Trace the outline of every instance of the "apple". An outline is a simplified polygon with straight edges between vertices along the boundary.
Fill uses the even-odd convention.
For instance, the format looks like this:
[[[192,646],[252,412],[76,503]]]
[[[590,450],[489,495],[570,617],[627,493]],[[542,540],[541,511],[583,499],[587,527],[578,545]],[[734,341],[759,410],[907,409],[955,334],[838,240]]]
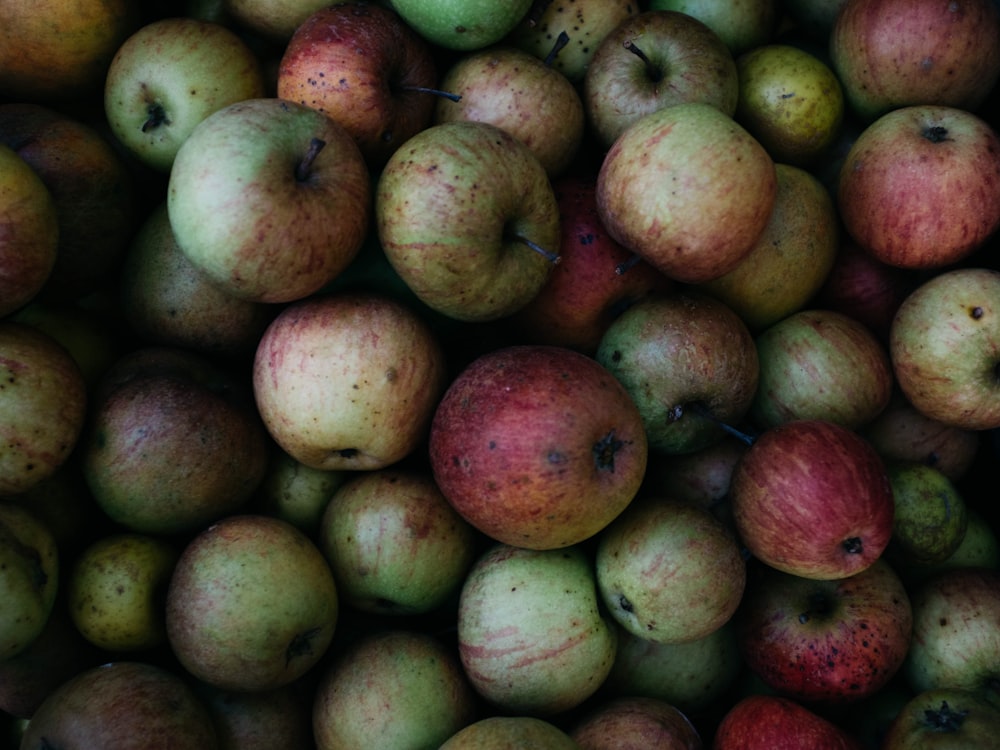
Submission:
[[[772,695],[748,695],[730,706],[719,721],[713,741],[712,750],[752,750],[765,747],[775,750],[799,750],[807,747],[811,750],[861,750],[861,743],[844,728],[797,702],[784,697]]]
[[[51,336],[26,324],[0,319],[0,379],[3,383],[0,393],[0,413],[5,414],[0,426],[0,495],[10,495],[25,492],[50,477],[70,458],[84,429],[88,406],[87,385],[79,366],[66,349]]]
[[[640,487],[647,463],[648,447],[640,413],[623,385],[594,359],[565,348],[546,345],[508,345],[483,354],[462,370],[451,382],[435,410],[429,433],[429,457],[434,479],[449,503],[473,526],[495,540],[532,549],[565,548],[594,536],[627,507]]]
[[[740,536],[752,555],[764,563],[789,574],[820,580],[844,578],[860,572],[875,562],[887,548],[893,530],[894,504],[886,465],[872,446],[856,432],[827,420],[794,420],[762,431],[734,468],[730,492],[733,517]]]
[[[392,6],[410,26],[431,43],[449,50],[466,51],[484,48],[499,41],[515,28],[531,9],[532,0],[392,0]]]
[[[276,445],[272,444],[264,475],[253,496],[248,508],[260,513],[277,517],[287,521],[316,540],[323,516],[332,495],[354,475],[346,470],[311,468],[294,458]]]
[[[894,387],[893,367],[886,347],[869,328],[847,315],[831,310],[810,308],[797,311],[768,327],[757,335],[756,344],[759,363],[759,385],[749,409],[750,421],[762,430],[796,419],[825,419],[852,429],[859,429],[871,422],[888,406]]]
[[[958,263],[977,251],[1000,227],[1000,135],[984,120],[969,111],[937,105],[917,105],[896,109],[881,116],[861,131],[848,152],[841,168],[836,198],[845,230],[862,248],[884,263],[906,269],[935,270]]]
[[[901,672],[914,692],[944,688],[969,690],[996,705],[1000,699],[1000,570],[974,567],[947,569],[925,580],[912,592],[913,622],[913,638]]]
[[[331,4],[329,0],[222,0],[224,11],[229,22],[235,23],[237,28],[248,30],[268,42],[279,45],[286,45],[297,28],[308,19],[311,14]]]
[[[913,565],[929,565],[943,562],[957,550],[967,532],[968,524],[967,506],[963,495],[953,483],[938,469],[920,463],[889,461],[887,467],[895,504],[893,537],[887,550],[887,558],[901,571]]]
[[[650,0],[649,5],[650,10],[670,10],[684,13],[700,20],[712,29],[723,40],[734,56],[738,56],[746,51],[770,42],[778,27],[781,5],[775,0]]]
[[[169,645],[185,670],[198,679],[219,688],[249,691],[271,689],[294,682],[319,662],[332,641],[339,614],[337,591],[330,567],[314,542],[289,523],[273,517],[249,514],[231,515],[201,530],[184,547],[172,573],[167,592],[165,621]]]
[[[273,439],[287,454],[309,467],[324,470],[371,470],[386,467],[412,454],[423,442],[436,405],[446,385],[446,364],[442,347],[428,324],[411,309],[387,297],[371,293],[344,293],[313,296],[284,308],[266,330],[259,343],[252,368],[253,391],[259,415]]]
[[[677,10],[643,11],[630,16],[605,35],[594,51],[583,80],[583,99],[591,129],[603,146],[609,147],[625,129],[644,115],[667,106],[688,102],[701,102],[714,106],[731,117],[736,109],[739,92],[739,78],[733,55],[718,34],[697,18]]]
[[[537,295],[510,318],[525,342],[563,346],[593,356],[607,327],[627,308],[648,295],[668,291],[674,283],[648,263],[639,259],[609,236],[599,217],[596,199],[596,174],[571,173],[553,179],[553,184],[559,211],[561,239],[559,245],[560,260]]]
[[[438,86],[450,95],[437,97],[432,120],[438,124],[457,121],[487,122],[502,128],[522,141],[536,156],[551,179],[568,171],[577,158],[586,133],[587,123],[583,102],[575,86],[559,71],[543,60],[519,48],[507,45],[491,45],[488,49],[469,52],[460,56],[446,70]]]
[[[832,65],[842,84],[850,107],[863,119],[870,121],[895,108],[913,105],[942,105],[974,110],[985,100],[1000,76],[1000,12],[991,0],[972,0],[960,3],[942,3],[931,0],[845,0],[836,18],[829,37],[829,52]]]
[[[579,746],[557,725],[547,720],[533,716],[516,716],[496,715],[481,718],[461,729],[445,741],[438,750],[503,750],[516,747],[525,750],[580,750]]]
[[[821,59],[805,49],[790,44],[771,43],[752,48],[738,57],[736,63],[739,79],[739,94],[734,116],[769,152],[777,162],[806,167],[814,164],[831,149],[840,133],[845,111],[843,90],[833,70]]]
[[[878,560],[866,569],[849,577],[832,580],[814,580],[791,575],[766,566],[756,566],[749,577],[747,591],[737,619],[738,644],[745,663],[763,682],[779,694],[809,703],[852,703],[878,693],[900,670],[910,643],[913,618],[910,599],[901,578],[885,560]]]
[[[581,84],[594,54],[602,39],[627,18],[639,12],[637,4],[629,0],[555,0],[547,3],[534,3],[527,14],[505,39],[507,43],[529,52],[539,58],[548,60],[561,33],[567,33],[568,41],[548,63],[562,73],[575,85]]]
[[[763,147],[748,132],[716,107],[702,102],[690,102],[663,108],[644,116],[628,128],[611,147],[601,164],[596,191],[601,218],[613,238],[673,279],[690,284],[703,283],[733,270],[751,251],[766,227],[775,203],[777,181],[774,162]]]
[[[486,550],[474,563],[463,584],[458,605],[457,626],[459,656],[466,675],[476,691],[501,713],[547,716],[574,709],[597,691],[613,664],[616,645],[614,624],[600,610],[593,563],[579,546],[546,550],[534,550],[498,543]]]
[[[151,535],[131,533],[112,533],[98,538],[75,558],[70,569],[67,584],[67,605],[74,625],[87,640],[105,651],[119,652],[148,650],[166,643],[162,595],[166,588],[180,552],[172,542]]]
[[[104,84],[104,108],[111,133],[142,163],[160,172],[169,172],[179,148],[198,124],[210,114],[230,104],[265,96],[265,82],[260,60],[246,41],[226,25],[184,16],[174,16],[153,21],[141,27],[122,43],[111,62]]]
[[[920,692],[904,705],[888,728],[881,744],[882,750],[915,750],[922,747],[959,748],[988,747],[995,742],[1000,730],[1000,709],[970,692],[956,689],[939,689]]]
[[[37,172],[10,147],[0,141],[0,261],[0,318],[5,317],[33,300],[44,287],[55,266],[58,255],[59,232],[57,207],[51,193]]]
[[[197,682],[193,685],[196,693],[206,706],[214,722],[221,750],[235,749],[246,750],[300,750],[307,747],[314,747],[310,706],[305,684],[294,683],[269,690],[247,692],[226,690]]]
[[[53,108],[25,102],[0,103],[0,139],[30,165],[48,189],[55,207],[58,241],[55,262],[41,292],[42,298],[49,303],[64,303],[82,298],[99,288],[116,269],[135,226],[138,213],[134,179],[123,156],[116,151],[109,137],[95,126]],[[53,230],[47,218],[46,233]]]
[[[233,103],[214,112],[199,123],[179,148],[170,172],[167,196],[169,221],[182,252],[202,272],[232,294],[255,302],[287,303],[313,294],[338,275],[355,257],[368,230],[371,207],[371,174],[356,144],[344,128],[319,111],[277,98],[262,98]]]
[[[598,588],[603,603],[615,621],[634,636],[661,643],[685,643],[705,638],[729,621],[739,606],[746,582],[746,566],[741,547],[732,531],[705,509],[685,502],[645,496],[636,500],[598,536],[595,565]]]
[[[996,302],[1000,293],[1000,271],[976,267],[962,267],[932,275],[911,292],[901,304],[890,328],[889,351],[897,384],[908,402],[924,416],[956,428],[968,430],[985,430],[1000,426],[1000,392],[997,388],[995,352],[1000,338],[1000,310]]]
[[[428,613],[442,606],[457,593],[476,555],[478,539],[473,530],[445,499],[429,474],[392,468],[386,468],[352,477],[331,495],[320,522],[317,541],[332,569],[342,602],[361,611],[389,615],[414,615]]]
[[[390,264],[423,303],[442,314],[468,322],[483,322],[507,317],[528,303],[542,289],[558,259],[560,214],[552,185],[542,163],[521,140],[493,124],[471,120],[437,124],[422,130],[393,153],[378,179],[375,193],[375,219],[378,236]]]
[[[776,163],[777,188],[774,206],[766,227],[748,255],[732,270],[714,279],[698,285],[699,289],[720,300],[740,316],[751,332],[756,334],[785,317],[806,307],[829,277],[836,260],[841,233],[835,204],[830,194],[816,176],[800,167]]]
[[[653,698],[637,696],[616,698],[597,704],[589,714],[570,727],[570,737],[584,750],[644,750],[654,747],[664,750],[701,750],[703,746],[701,735],[691,721],[682,711],[665,701]]]
[[[758,386],[759,372],[758,356],[752,335],[738,315],[722,302],[691,289],[680,289],[663,294],[650,296],[633,304],[607,327],[594,357],[624,385],[641,414],[651,452],[669,455],[693,452],[719,441],[726,433],[722,425],[739,423],[748,412]]]
[[[81,441],[79,455],[86,483],[101,510],[116,523],[131,531],[149,534],[172,534],[192,531],[237,509],[247,502],[263,476],[268,438],[242,380],[209,358],[185,349],[152,346],[135,349],[121,356],[104,375],[93,394],[87,430]]]
[[[431,46],[409,26],[391,8],[368,2],[341,2],[317,10],[298,26],[283,50],[277,76],[277,95],[321,111],[343,126],[357,143],[364,157],[373,167],[380,168],[400,145],[431,123],[438,86],[437,64]]]
[[[1000,570],[1000,539],[995,528],[980,510],[967,504],[966,510],[967,524],[966,531],[958,547],[949,557],[939,563],[921,564],[912,564],[902,571],[908,586],[914,587],[940,572],[958,568],[982,568]]]
[[[463,671],[456,651],[428,632],[395,628],[365,636],[345,646],[319,679],[313,698],[312,722],[317,750],[336,750],[340,748],[370,748],[437,747],[478,717],[478,699]]]

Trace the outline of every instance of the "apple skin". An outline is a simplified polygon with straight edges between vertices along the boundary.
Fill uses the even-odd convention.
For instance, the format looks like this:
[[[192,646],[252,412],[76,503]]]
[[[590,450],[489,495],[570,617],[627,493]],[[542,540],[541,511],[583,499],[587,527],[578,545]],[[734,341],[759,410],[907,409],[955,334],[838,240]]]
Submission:
[[[406,22],[431,43],[450,50],[469,51],[483,48],[500,41],[525,17],[532,5],[533,0],[421,0],[393,0],[392,7],[403,17]]]
[[[829,35],[829,53],[833,67],[843,86],[849,106],[864,120],[873,120],[891,109],[920,104],[952,106],[973,111],[983,102],[1000,76],[1000,12],[990,0],[972,0],[960,3],[941,3],[934,0],[847,0],[841,7]]]
[[[122,145],[142,163],[163,173],[169,172],[179,147],[198,124],[210,114],[232,103],[265,96],[265,80],[260,60],[246,41],[226,25],[188,17],[169,17],[146,23],[121,44],[110,64],[104,84],[104,109],[109,129]]]
[[[775,202],[777,182],[774,162],[757,140],[727,115],[711,105],[696,101],[659,109],[635,122],[617,139],[605,156],[598,173],[597,197],[601,218],[613,238],[675,280],[693,285],[712,280],[734,269],[751,251],[767,225]]]
[[[914,587],[936,574],[951,569],[973,567],[1000,570],[1000,538],[988,519],[976,507],[968,506],[966,510],[967,522],[966,531],[959,546],[950,556],[940,563],[924,565],[913,565],[903,571],[905,580],[908,586]]]
[[[987,430],[1000,426],[1000,392],[997,388],[995,352],[1000,341],[1000,272],[988,268],[962,267],[934,275],[918,286],[900,305],[890,330],[889,351],[897,384],[908,402],[926,417],[960,429]]]
[[[436,408],[430,430],[429,455],[433,475],[444,496],[469,523],[495,540],[533,549],[568,547],[595,535],[626,508],[639,489],[647,463],[648,445],[639,411],[621,383],[595,360],[572,350],[544,345],[509,345],[479,356],[454,378]]]
[[[463,584],[459,599],[457,626],[459,656],[465,672],[476,691],[496,709],[505,714],[543,716],[554,715],[575,708],[597,691],[613,664],[616,647],[616,628],[600,609],[592,561],[579,546],[547,550],[532,550],[499,543],[487,549],[475,562]]]
[[[690,720],[682,711],[665,701],[653,698],[636,696],[615,698],[595,705],[587,717],[579,721],[569,729],[570,737],[584,750],[646,750],[654,747],[663,750],[702,750],[703,744],[701,736]]]
[[[794,700],[775,695],[750,695],[740,700],[730,707],[719,722],[713,741],[712,750],[754,750],[765,747],[775,750],[800,750],[805,747],[814,750],[863,750],[860,742],[841,727]]]
[[[648,9],[678,11],[692,16],[709,26],[725,43],[735,58],[749,50],[770,42],[778,27],[780,4],[773,0],[650,0]]]
[[[892,541],[886,551],[887,557],[898,570],[904,571],[912,567],[938,564],[950,557],[959,547],[967,531],[968,517],[965,499],[956,486],[939,470],[923,464],[908,462],[886,462],[895,503],[894,529]]]
[[[430,46],[390,8],[371,3],[346,2],[319,9],[298,26],[282,52],[277,77],[277,96],[320,110],[344,127],[357,143],[366,160],[375,168],[381,167],[401,144],[431,123],[437,95],[420,90],[439,88],[436,63]]]
[[[378,236],[390,264],[424,304],[445,315],[467,322],[485,322],[509,316],[528,303],[540,290],[550,276],[560,237],[558,205],[548,176],[540,161],[522,141],[493,124],[473,121],[459,121],[434,125],[415,135],[393,154],[376,182],[375,217]],[[524,243],[529,240],[549,254],[547,258]]]
[[[289,522],[316,540],[323,516],[331,497],[353,474],[345,470],[316,469],[306,466],[273,443],[265,473],[252,498],[249,508],[260,513],[277,517]]]
[[[374,470],[406,458],[422,444],[440,395],[446,386],[446,365],[443,349],[427,323],[407,306],[375,293],[344,293],[314,296],[284,308],[267,329],[259,342],[252,368],[252,383],[258,412],[274,441],[288,454],[308,467],[326,470]]]
[[[711,104],[730,117],[735,113],[738,99],[739,79],[735,60],[722,39],[709,26],[692,16],[676,10],[643,11],[627,18],[605,36],[594,51],[583,82],[583,99],[590,127],[603,147],[608,148],[625,129],[643,116],[663,107],[694,101]]]
[[[439,750],[504,750],[515,747],[524,750],[580,750],[579,746],[557,725],[547,720],[533,716],[511,716],[497,715],[479,719],[460,730],[440,746]]]
[[[233,295],[254,301],[274,303],[294,302],[318,291],[346,268],[359,250],[368,228],[371,211],[371,178],[367,164],[347,131],[321,112],[275,97],[238,102],[217,110],[200,122],[179,148],[169,175],[167,200],[170,223],[181,250],[196,267]]]
[[[880,750],[917,750],[922,747],[931,750],[960,750],[964,748],[985,748],[995,743],[1000,729],[1000,709],[970,692],[957,689],[935,689],[921,692],[913,696],[901,709],[894,720],[890,723],[880,745]]]
[[[836,195],[839,211],[845,229],[858,245],[882,262],[901,268],[921,270],[938,269],[961,262],[982,246],[1000,227],[1000,135],[984,120],[967,110],[935,105],[916,105],[893,110],[879,117],[859,133],[841,165]]]
[[[222,0],[226,22],[234,22],[240,27],[251,31],[267,42],[278,44],[287,44],[297,28],[308,19],[311,14],[330,5],[329,0]]]
[[[819,580],[844,578],[863,571],[882,555],[891,538],[895,508],[885,464],[873,447],[853,430],[826,420],[794,420],[761,432],[734,468],[730,492],[733,517],[741,539],[755,558],[786,573]]]
[[[901,578],[885,560],[879,560],[861,572],[841,579],[817,581],[790,575],[766,566],[756,566],[749,577],[747,592],[736,620],[740,651],[748,667],[779,694],[809,703],[841,704],[854,702],[874,695],[895,676],[904,661],[911,638],[913,616],[909,596]]]

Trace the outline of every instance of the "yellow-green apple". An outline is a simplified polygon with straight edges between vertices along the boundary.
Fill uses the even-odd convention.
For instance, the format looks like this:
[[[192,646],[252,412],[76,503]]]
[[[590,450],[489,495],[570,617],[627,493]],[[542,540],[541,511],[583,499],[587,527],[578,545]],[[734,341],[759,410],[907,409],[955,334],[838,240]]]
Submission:
[[[265,93],[264,73],[256,52],[243,37],[226,25],[185,16],[173,16],[146,23],[125,40],[115,53],[106,76],[103,95],[104,111],[110,130],[123,146],[142,163],[160,172],[169,172],[179,148],[199,123],[212,113],[232,103],[263,97]]]
[[[443,349],[428,324],[411,309],[387,297],[369,292],[344,293],[314,296],[284,308],[267,329],[259,342],[252,368],[253,389],[258,411],[273,439],[286,453],[309,467],[330,470],[371,470],[388,466],[408,456],[423,443],[436,405],[446,385],[446,365]]]
[[[521,140],[493,124],[473,121],[458,121],[430,126],[408,140],[392,156],[378,178],[375,193],[375,219],[378,236],[389,262],[420,300],[434,310],[463,321],[480,322],[507,317],[528,303],[546,283],[557,257],[560,234],[559,210],[552,185],[542,163]]]
[[[601,40],[619,24],[629,17],[639,12],[638,5],[630,0],[557,0],[546,3],[534,3],[528,13],[506,38],[506,42],[523,49],[541,59],[548,59],[561,34],[565,33],[569,38],[567,44],[549,61],[551,65],[566,76],[574,84],[582,83],[588,66]]]
[[[203,119],[180,146],[170,172],[167,196],[169,220],[181,250],[197,268],[237,297],[271,303],[291,302],[313,294],[344,270],[357,253],[368,230],[371,211],[371,175],[359,148],[346,130],[323,113],[300,104],[275,98],[258,98],[230,104]]]
[[[431,46],[410,27],[389,7],[369,2],[341,2],[317,10],[298,26],[282,52],[277,78],[277,96],[320,110],[343,126],[356,141],[363,155],[374,168],[380,168],[400,145],[431,123],[438,81],[437,66]]]
[[[788,44],[772,43],[753,48],[738,57],[735,61],[739,76],[739,93],[735,114],[736,119],[765,147],[776,161],[804,167],[813,165],[830,150],[840,133],[845,111],[843,91],[835,74],[827,63],[806,49]]]
[[[844,89],[848,104],[859,117],[869,121],[895,108],[913,105],[946,105],[974,111],[985,99],[1000,76],[1000,11],[991,0],[964,0],[960,2],[944,3],[933,0],[845,0],[829,34],[829,53],[832,65]]]
[[[723,302],[741,317],[753,334],[806,306],[826,281],[834,265],[841,234],[835,204],[828,190],[812,173],[790,164],[776,163],[777,190],[773,209],[765,229],[750,252],[735,268],[719,277],[699,285],[700,289]]]
[[[248,692],[222,689],[197,681],[194,685],[196,693],[205,704],[213,720],[222,750],[298,750],[314,746],[312,727],[312,707],[309,702],[308,687],[311,683],[301,681],[272,689]]]
[[[610,673],[602,686],[602,694],[622,697],[643,696],[665,701],[692,715],[700,715],[707,709],[730,693],[744,667],[738,648],[734,621],[731,620],[702,638],[680,643],[661,643],[638,636],[623,628],[618,628],[616,657]]]
[[[605,149],[625,130],[644,115],[665,107],[686,102],[700,102],[712,105],[730,117],[736,110],[739,91],[738,73],[733,56],[721,38],[706,24],[690,15],[678,11],[660,10],[642,12],[628,17],[604,37],[593,53],[583,81],[583,99],[589,126]]]
[[[758,356],[753,337],[740,317],[724,303],[690,288],[680,288],[663,294],[651,295],[636,302],[609,324],[593,357],[621,382],[639,409],[651,451],[669,455],[694,452],[722,439],[726,433],[723,425],[738,424],[748,412],[757,389],[759,372]]]
[[[771,750],[800,750],[807,747],[811,750],[862,750],[862,744],[843,727],[826,718],[816,711],[794,700],[776,695],[751,694],[730,705],[719,721],[713,739],[712,750],[754,750],[765,747]]]
[[[58,210],[53,196],[37,172],[11,147],[0,141],[0,317],[5,317],[34,299],[44,287],[56,264],[59,244]]]
[[[122,660],[89,668],[75,675],[50,693],[32,717],[22,739],[22,748],[75,747],[107,748],[163,745],[180,750],[215,750],[220,747],[209,710],[182,674],[153,662]]]
[[[28,508],[10,499],[0,499],[0,591],[4,604],[0,617],[0,662],[22,653],[42,633],[53,610],[60,579],[60,555],[56,540],[48,526]]]
[[[592,559],[578,546],[547,550],[533,550],[499,543],[486,550],[475,562],[461,588],[457,618],[458,649],[463,668],[475,690],[502,713],[547,716],[574,709],[595,693],[605,679],[613,663],[616,646],[614,623],[600,609]]]
[[[511,317],[520,335],[526,342],[564,346],[593,356],[605,331],[612,321],[633,303],[651,294],[665,292],[673,286],[673,282],[646,262],[638,258],[609,236],[599,217],[596,200],[596,174],[571,173],[553,180],[560,218],[559,264],[554,268],[546,283],[534,298]]]
[[[53,108],[31,103],[12,102],[0,105],[0,139],[30,165],[48,189],[55,205],[58,242],[55,263],[42,291],[45,300],[62,303],[82,298],[100,288],[114,272],[137,222],[138,213],[134,179],[123,156],[116,151],[110,139],[93,125]]]
[[[610,699],[596,704],[589,713],[569,727],[570,737],[584,750],[637,750],[654,747],[664,750],[703,750],[703,741],[696,727],[682,711],[668,702],[654,698],[639,696],[629,696]]]
[[[369,634],[343,647],[319,678],[313,700],[312,723],[317,750],[370,747],[374,748],[437,747],[479,715],[478,697],[464,673],[455,648],[427,631],[391,627],[378,633]]]
[[[618,139],[603,158],[598,175],[597,197],[601,217],[612,237],[673,279],[692,284],[706,282],[733,270],[750,252],[767,225],[775,203],[777,180],[774,162],[763,147],[745,129],[716,107],[702,102],[689,102],[659,109],[634,122]]]
[[[734,56],[738,56],[746,51],[770,42],[777,30],[779,17],[779,3],[774,0],[650,0],[649,8],[653,10],[670,10],[684,13],[700,20],[715,31],[731,51]]]
[[[580,750],[579,746],[556,723],[534,716],[519,716],[491,715],[477,720],[460,730],[440,746],[439,750],[501,750],[505,748],[522,748],[526,750]]]
[[[393,0],[392,7],[422,36],[435,45],[446,49],[464,51],[479,49],[498,42],[517,26],[531,8],[533,0]]]
[[[730,489],[733,517],[741,539],[755,558],[786,573],[814,579],[837,579],[860,573],[881,556],[890,541],[893,525],[894,503],[884,460],[862,436],[842,425],[824,420],[796,420],[762,431],[734,468]]]
[[[885,560],[878,560],[861,572],[834,580],[814,580],[788,574],[762,564],[753,568],[749,577],[747,591],[737,617],[737,632],[740,651],[749,669],[778,694],[812,704],[848,704],[870,696],[882,689],[900,670],[910,644],[913,616],[910,599],[901,578]]]
[[[331,4],[330,0],[222,0],[224,11],[229,21],[234,22],[237,28],[248,30],[267,41],[280,46],[286,44],[299,26],[306,21],[311,14]]]
[[[836,199],[845,230],[862,248],[884,263],[903,268],[923,270],[944,268],[964,260],[985,244],[1000,227],[1000,136],[985,120],[966,110],[934,105],[916,105],[887,112],[862,130],[848,152],[841,168]]]
[[[351,477],[353,473],[343,470],[314,468],[306,466],[273,443],[264,475],[251,500],[250,509],[288,521],[315,539],[320,528],[322,517],[333,494]]]
[[[4,383],[0,393],[0,411],[4,416],[0,426],[0,495],[23,493],[53,475],[69,458],[75,449],[87,418],[88,396],[87,385],[79,366],[68,351],[51,336],[24,323],[0,320],[0,379]]]
[[[170,534],[192,531],[242,507],[263,477],[268,441],[243,378],[204,356],[186,349],[150,346],[133,350],[121,356],[104,375],[93,395],[87,432],[81,440],[79,456],[87,484],[100,509],[117,524],[132,531],[150,534]]]
[[[957,688],[971,691],[997,705],[1000,700],[1000,570],[977,567],[965,567],[944,570],[926,579],[912,591],[913,621],[913,639],[903,666],[903,675],[914,692],[942,688]]]
[[[148,650],[166,643],[163,597],[179,554],[176,544],[157,536],[124,532],[101,536],[74,558],[67,580],[67,606],[74,625],[85,638],[99,648],[113,652],[131,652]]]
[[[181,551],[167,589],[165,622],[169,644],[183,667],[194,677],[218,688],[253,691],[276,688],[294,682],[319,662],[331,643],[340,613],[336,586],[330,567],[314,542],[291,524],[273,517],[251,514],[230,515],[198,532]]]
[[[1000,730],[1000,709],[971,692],[957,689],[938,689],[923,691],[913,696],[900,710],[881,739],[880,750],[917,750],[921,748],[937,748],[941,750],[968,748],[987,748],[994,744]]]
[[[973,567],[1000,570],[1000,536],[986,515],[975,507],[967,504],[966,512],[967,520],[966,531],[957,549],[946,559],[938,563],[922,565],[912,565],[901,571],[908,586],[914,586],[940,572],[957,568],[966,568]]]
[[[329,563],[337,583],[341,601],[360,611],[386,615],[415,615],[431,612],[449,601],[458,591],[476,555],[478,538],[471,527],[446,500],[428,473],[391,468],[354,475],[330,496],[317,533],[318,543]]]
[[[874,420],[887,406],[893,394],[894,379],[892,365],[887,348],[868,327],[843,313],[820,308],[810,308],[797,311],[773,324],[758,334],[755,341],[759,360],[759,385],[749,409],[750,420],[758,429],[766,429],[796,419],[825,419],[857,430]]]
[[[594,359],[564,347],[545,345],[506,345],[478,356],[453,379],[435,409],[429,437],[429,456],[434,478],[445,497],[470,524],[497,541],[534,549],[569,547],[595,535],[626,508],[639,489],[647,463],[648,445],[641,415],[622,383]]]
[[[963,494],[941,471],[928,465],[912,462],[888,461],[887,466],[895,504],[893,536],[886,551],[887,558],[902,572],[914,565],[925,565],[941,563],[953,554],[962,542],[968,527],[967,505]]]
[[[595,563],[598,590],[603,603],[616,622],[635,636],[660,643],[684,643],[704,638],[728,622],[739,606],[746,582],[746,565],[740,544],[731,529],[705,509],[682,501],[645,496],[636,500],[598,536]]]
[[[4,4],[4,21],[0,30],[0,97],[8,101],[30,101],[48,105],[85,104],[103,85],[108,66],[119,45],[140,25],[143,5],[135,0],[42,0],[31,4]]]
[[[125,250],[119,270],[119,305],[128,326],[144,343],[187,348],[209,355],[239,357],[253,352],[266,327],[276,313],[271,305],[235,296],[198,269],[180,249],[170,224],[166,201],[162,201],[147,213]]]
[[[995,354],[1000,333],[1000,272],[989,268],[961,267],[933,275],[924,281],[903,300],[890,327],[889,352],[897,384],[909,403],[928,418],[962,429],[985,430],[1000,426],[1000,393],[997,389]]]
[[[507,45],[492,45],[488,49],[468,52],[458,57],[445,72],[438,86],[454,98],[441,96],[436,99],[433,121],[439,123],[468,120],[492,123],[515,136],[533,152],[551,178],[562,175],[575,163],[586,133],[587,122],[582,99],[576,87],[559,71],[545,61],[519,48]]]

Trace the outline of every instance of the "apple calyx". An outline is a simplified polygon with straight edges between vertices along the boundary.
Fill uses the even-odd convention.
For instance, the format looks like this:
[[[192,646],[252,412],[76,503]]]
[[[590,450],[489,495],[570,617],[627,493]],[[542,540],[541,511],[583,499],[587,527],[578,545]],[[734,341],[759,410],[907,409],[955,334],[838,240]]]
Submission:
[[[320,633],[322,629],[319,627],[314,627],[297,634],[293,637],[286,650],[286,668],[297,658],[305,656],[310,656],[313,652],[313,641]]]
[[[614,428],[594,444],[592,450],[595,462],[595,465],[598,470],[610,470],[611,474],[615,471],[614,462],[615,455],[625,444],[625,442],[616,438]]]
[[[810,593],[809,600],[808,609],[798,615],[798,619],[799,623],[804,625],[810,621],[814,617],[823,617],[829,615],[832,609],[830,599],[825,593],[820,592]]]
[[[950,140],[948,130],[945,126],[939,125],[931,125],[924,128],[922,132],[923,137],[935,144]]]
[[[533,241],[518,234],[513,234],[512,239],[521,243],[543,256],[547,260],[554,265],[561,263],[561,256],[557,253],[552,252],[542,247]]]
[[[863,545],[860,537],[851,537],[842,541],[842,545],[845,551],[849,554],[861,554],[863,551]]]
[[[318,154],[326,145],[325,141],[317,137],[313,137],[302,159],[296,167],[295,173],[295,177],[298,182],[304,182],[308,180],[314,162]]]
[[[140,129],[144,133],[163,125],[171,125],[170,121],[163,106],[159,102],[150,103],[147,109],[147,118]]]
[[[547,67],[551,67],[557,57],[558,53],[569,43],[570,39],[568,34],[565,30],[561,30],[552,48],[546,56],[543,61]]]
[[[928,728],[934,731],[941,732],[955,732],[959,731],[968,714],[968,710],[956,710],[951,708],[946,701],[943,700],[940,707],[936,709],[928,709],[924,711],[924,721]]]
[[[664,77],[662,69],[654,64],[642,50],[636,45],[632,39],[627,39],[623,44],[624,48],[638,57],[644,62],[649,80],[653,83],[659,83]]]

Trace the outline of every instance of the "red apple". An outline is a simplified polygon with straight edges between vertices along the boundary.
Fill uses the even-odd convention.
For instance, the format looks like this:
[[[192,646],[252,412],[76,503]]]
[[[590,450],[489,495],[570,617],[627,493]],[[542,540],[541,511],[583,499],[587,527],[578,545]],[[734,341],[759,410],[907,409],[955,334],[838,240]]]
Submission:
[[[826,420],[794,420],[761,432],[735,467],[731,482],[731,499],[734,522],[750,553],[765,563],[787,573],[813,579],[835,579],[857,574],[875,562],[888,545],[893,529],[894,503],[886,468],[875,448],[854,431]]]
[[[535,549],[566,547],[593,536],[624,510],[639,489],[647,463],[647,439],[639,411],[621,383],[594,359],[565,348],[543,345],[513,345],[494,350],[475,359],[452,382],[437,407],[430,430],[429,451],[434,477],[447,500],[474,526],[499,541]]]
[[[742,699],[729,708],[718,725],[711,750],[806,750],[861,750],[861,743],[841,727],[791,699],[770,695],[752,695]]]

